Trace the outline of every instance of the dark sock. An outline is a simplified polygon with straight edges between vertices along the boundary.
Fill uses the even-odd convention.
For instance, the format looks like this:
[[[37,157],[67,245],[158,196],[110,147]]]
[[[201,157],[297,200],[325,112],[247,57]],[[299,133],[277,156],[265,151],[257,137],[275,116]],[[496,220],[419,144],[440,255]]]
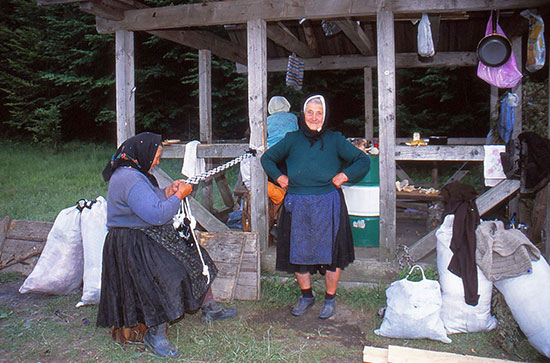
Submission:
[[[331,300],[335,298],[336,294],[332,294],[332,295],[328,293],[325,293],[325,300]]]
[[[309,297],[309,298],[313,297],[313,295],[312,288],[307,288],[309,289],[301,289],[302,296],[305,297]]]

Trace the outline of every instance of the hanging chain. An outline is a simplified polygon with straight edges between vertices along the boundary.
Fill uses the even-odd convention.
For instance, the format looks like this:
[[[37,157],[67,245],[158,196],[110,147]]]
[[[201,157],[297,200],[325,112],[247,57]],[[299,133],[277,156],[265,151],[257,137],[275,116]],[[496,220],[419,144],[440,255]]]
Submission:
[[[244,160],[252,157],[256,155],[256,150],[248,149],[244,154],[225,163],[212,169],[196,175],[184,181],[188,184],[194,184],[194,185],[198,184],[202,181],[206,180],[211,177],[239,163]]]
[[[396,259],[399,265],[400,270],[405,268],[410,269],[415,263],[414,259],[412,257],[409,252],[409,248],[405,245],[403,244],[399,244],[396,249],[395,254]]]

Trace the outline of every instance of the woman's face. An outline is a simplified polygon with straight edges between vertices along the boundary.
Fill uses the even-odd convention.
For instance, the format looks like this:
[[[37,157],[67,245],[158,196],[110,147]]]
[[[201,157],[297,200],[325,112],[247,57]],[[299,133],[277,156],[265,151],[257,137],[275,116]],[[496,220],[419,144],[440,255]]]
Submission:
[[[309,129],[314,131],[318,131],[322,128],[323,122],[323,114],[324,112],[323,107],[320,103],[310,102],[306,105],[305,118],[305,122]]]
[[[150,173],[154,167],[160,163],[160,159],[162,152],[162,148],[163,147],[159,146],[156,153],[150,168],[149,171]]]

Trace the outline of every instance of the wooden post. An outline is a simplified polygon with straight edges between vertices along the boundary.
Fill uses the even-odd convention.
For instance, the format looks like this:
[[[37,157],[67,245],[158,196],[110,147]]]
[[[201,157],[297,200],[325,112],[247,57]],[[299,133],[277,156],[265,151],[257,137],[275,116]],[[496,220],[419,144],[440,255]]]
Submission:
[[[498,111],[499,103],[498,105],[499,93],[499,88],[495,86],[491,85],[490,88],[490,117],[491,125],[495,124],[496,126],[498,115]],[[492,135],[491,142],[492,143],[494,143],[493,140],[497,140],[498,136],[498,132],[496,135]]]
[[[134,36],[133,32],[124,30],[117,30],[115,36],[115,59],[116,81],[116,108],[117,130],[117,146],[119,146],[127,139],[135,135],[135,102],[134,63]]]
[[[547,189],[546,212],[546,216],[544,226],[544,238],[543,242],[544,246],[544,255],[548,262],[550,259],[550,182],[546,187]],[[548,85],[547,93],[548,97],[548,121],[547,134],[547,138],[550,139],[550,61],[549,64],[549,76],[547,85]]]
[[[212,135],[212,119],[211,96],[211,51],[202,49],[199,52],[199,98],[200,142],[211,144],[213,140]],[[202,182],[202,203],[210,212],[214,212],[213,197],[213,184],[212,179]],[[211,169],[214,166],[211,160],[207,159],[205,164],[207,170]]]
[[[374,136],[374,129],[373,106],[373,102],[372,79],[372,68],[368,67],[364,67],[364,93],[365,115],[365,138],[368,140],[372,140]]]
[[[511,90],[518,96],[518,106],[516,106],[514,112],[515,120],[511,137],[516,139],[522,131],[522,80]],[[519,72],[522,72],[522,36],[512,38],[512,46]]]
[[[266,21],[259,19],[247,21],[248,76],[248,91],[250,134],[250,145],[254,148],[264,148],[267,144],[267,51]],[[251,159],[251,227],[253,232],[258,232],[261,251],[266,250],[268,241],[269,226],[267,192],[267,178],[260,164],[260,157],[263,152],[258,152],[257,156]]]
[[[387,261],[393,259],[396,247],[396,192],[395,188],[396,174],[395,151],[396,115],[395,63],[394,24],[394,17],[392,11],[385,7],[381,7],[377,13],[377,38],[378,50],[377,54],[378,74],[379,134],[380,158],[379,156],[380,178],[380,259]]]

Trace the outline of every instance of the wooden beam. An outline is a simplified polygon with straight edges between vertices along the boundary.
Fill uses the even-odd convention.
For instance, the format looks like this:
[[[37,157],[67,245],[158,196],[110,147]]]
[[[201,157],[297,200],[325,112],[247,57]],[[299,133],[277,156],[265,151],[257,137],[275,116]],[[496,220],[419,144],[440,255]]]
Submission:
[[[211,51],[203,49],[199,51],[198,59],[199,77],[199,120],[200,124],[199,131],[200,136],[199,137],[201,143],[212,144],[212,118],[211,95]],[[202,182],[202,187],[201,191],[203,204],[210,212],[214,212],[213,186],[212,179],[210,178]],[[210,160],[206,158],[206,170],[210,170],[214,167],[214,163]]]
[[[542,242],[544,247],[544,255],[547,260],[550,260],[550,183],[546,186],[547,190],[546,208],[545,225],[544,223],[545,228],[545,232],[544,237]],[[548,117],[547,124],[547,138],[550,139],[550,92],[547,92],[548,100],[548,108],[547,113]],[[550,61],[548,65],[549,74],[548,78],[548,82],[550,82]]]
[[[306,20],[301,23],[303,29],[305,38],[308,45],[314,52],[318,53],[318,48],[317,39],[316,39],[311,21],[307,20]]]
[[[368,140],[372,140],[374,136],[373,97],[372,69],[373,68],[368,67],[364,67],[364,103],[365,111],[364,109],[365,121],[365,138]]]
[[[89,0],[37,0],[37,5],[41,6],[50,5],[66,4],[71,3],[75,3],[80,2],[87,1]]]
[[[231,61],[244,64],[246,63],[246,53],[245,49],[208,31],[182,31],[168,30],[166,31],[149,31],[148,33],[183,45],[195,49],[206,49],[212,52],[212,54]]]
[[[303,1],[287,0],[235,0],[231,1],[215,1],[192,4],[133,10],[126,11],[124,21],[108,21],[101,25],[101,32],[113,32],[120,29],[139,31],[231,24],[243,24],[252,19],[263,19],[268,22],[288,20],[310,19],[316,20],[351,17],[371,16],[376,15],[376,10],[387,0],[365,0],[361,1],[349,0],[328,1],[324,0],[307,0]],[[497,8],[502,10],[531,8],[548,5],[547,0],[431,0],[423,1],[395,0],[391,2],[393,13],[401,14],[436,13],[440,14],[464,11],[489,11]]]
[[[90,1],[86,2],[81,2],[79,6],[80,10],[86,13],[101,17],[110,20],[120,20],[124,19],[124,14],[123,10],[111,7],[101,3],[93,2]]]
[[[445,145],[411,146],[396,145],[395,148],[395,160],[433,161],[483,161],[484,157],[484,149],[482,145]]]
[[[513,179],[506,179],[484,193],[476,199],[476,203],[480,216],[486,213],[491,209],[517,192],[520,187],[520,181]],[[414,261],[418,261],[426,256],[436,248],[436,239],[435,234],[437,230],[436,228],[409,247],[409,253]]]
[[[518,96],[518,105],[514,109],[514,114],[515,118],[511,138],[515,139],[522,131],[522,85],[523,81],[520,81],[516,86],[512,88],[512,92]],[[520,73],[522,72],[522,36],[517,36],[512,39],[512,47],[514,55],[516,59],[517,66]]]
[[[249,144],[202,144],[197,147],[197,156],[203,158],[234,158],[241,155],[249,148]],[[185,143],[180,144],[166,145],[163,149],[162,158],[184,158],[185,154]]]
[[[395,152],[396,112],[396,97],[395,78],[396,67],[394,25],[393,11],[383,8],[377,12],[377,21],[378,53],[377,57],[378,71],[378,98],[379,120],[379,140],[380,152],[379,157],[380,179],[380,194],[385,197],[380,199],[380,243],[379,248],[381,261],[389,261],[393,259],[396,248],[396,192],[395,185],[396,175]]]
[[[116,86],[116,107],[117,129],[117,145],[119,146],[127,139],[135,135],[135,94],[134,71],[134,36],[133,32],[122,30],[116,31],[115,40]]]
[[[361,27],[357,22],[347,18],[345,19],[339,19],[333,20],[349,39],[363,55],[371,54],[377,52],[372,42],[368,37]]]
[[[423,62],[418,59],[417,53],[400,53],[395,55],[395,63],[397,68],[412,68],[445,67],[453,66],[462,67],[476,67],[479,61],[476,52],[439,52],[430,58],[430,62]],[[377,56],[370,56],[349,55],[345,56],[325,56],[317,58],[304,58],[304,71],[331,70],[354,69],[362,69],[366,67],[377,68]],[[286,72],[288,62],[287,58],[268,59],[268,72]],[[242,73],[247,72],[246,66],[237,63],[237,72]]]
[[[248,21],[247,28],[248,68],[248,97],[250,132],[250,145],[256,149],[263,149],[267,144],[267,48],[266,21],[258,19]],[[268,247],[269,217],[267,194],[267,177],[261,165],[259,156],[251,159],[251,227],[253,232],[258,232],[261,250],[263,251]]]
[[[300,57],[307,58],[318,57],[319,55],[314,51],[305,43],[301,41],[288,29],[281,23],[271,24],[267,25],[267,37],[277,44],[283,47],[289,51],[294,53]]]

